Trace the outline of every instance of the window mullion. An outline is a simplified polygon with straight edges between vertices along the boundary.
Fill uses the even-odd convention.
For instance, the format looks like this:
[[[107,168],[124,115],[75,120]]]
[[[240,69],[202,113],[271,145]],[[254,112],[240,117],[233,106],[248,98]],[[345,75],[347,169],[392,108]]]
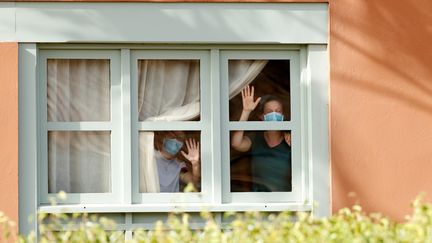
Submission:
[[[222,145],[221,140],[221,132],[222,130],[220,116],[221,118],[221,111],[220,106],[221,102],[220,77],[220,53],[219,49],[211,49],[211,56],[210,65],[211,67],[210,72],[211,94],[212,114],[211,113],[212,121],[211,131],[212,137],[212,147],[211,145],[212,153],[212,179],[213,177],[212,185],[212,189],[213,193],[212,198],[213,203],[218,204],[222,204],[222,168],[221,164],[222,159],[221,148]]]
[[[113,129],[111,122],[46,122],[46,127],[48,131],[109,131]]]
[[[295,129],[295,124],[292,124],[294,123],[290,121],[280,122],[275,121],[267,122],[263,123],[262,121],[243,121],[239,122],[235,121],[237,122],[229,122],[228,127],[230,131],[241,130],[248,131],[259,131],[280,130],[291,130]]]
[[[203,121],[171,121],[167,122],[163,121],[153,121],[147,122],[149,121],[145,121],[143,122],[139,122],[138,124],[138,128],[139,130],[154,131],[168,131],[172,130],[193,131],[198,131],[202,130],[205,125]]]
[[[219,77],[220,83],[219,87],[220,93],[219,95],[221,98],[218,104],[220,105],[220,131],[221,141],[225,141],[221,145],[221,152],[222,176],[221,186],[222,192],[222,203],[231,203],[230,182],[230,162],[229,153],[230,149],[229,140],[229,108],[228,104],[229,99],[228,66],[228,59],[226,53],[222,52],[221,54],[219,51],[219,59],[218,63],[219,71]]]
[[[121,161],[117,161],[122,163],[122,203],[127,204],[131,204],[132,200],[132,179],[131,156],[132,152],[131,147],[131,103],[131,97],[130,54],[130,49],[121,49],[121,139]]]

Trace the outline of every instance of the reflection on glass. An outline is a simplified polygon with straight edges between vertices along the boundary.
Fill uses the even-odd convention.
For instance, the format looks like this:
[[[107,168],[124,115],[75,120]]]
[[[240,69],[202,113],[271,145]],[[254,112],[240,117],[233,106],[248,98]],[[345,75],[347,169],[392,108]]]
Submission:
[[[48,104],[47,108],[48,116],[48,121],[61,122],[84,121],[110,121],[110,60],[74,59],[47,59],[47,98]]]
[[[243,108],[243,101],[242,92],[248,86],[255,89],[248,95],[252,95],[251,99],[255,102],[258,101],[256,106],[250,111],[246,120],[253,121],[260,121],[264,120],[262,113],[263,102],[269,99],[277,99],[282,103],[284,120],[289,122],[290,118],[290,60],[229,60],[228,64],[229,72],[229,98],[230,96],[229,107],[230,121],[237,121],[240,119]]]
[[[292,191],[292,186],[291,135],[290,131],[231,131],[231,150],[230,154],[231,162],[231,166],[230,171],[231,175],[231,192],[270,192],[274,191],[287,192]]]
[[[199,120],[200,112],[200,65],[199,60],[138,60],[138,105],[139,121],[174,121]]]
[[[65,131],[52,131],[48,133],[48,169],[49,193],[56,193],[60,191],[64,191],[68,193],[105,193],[111,191],[110,154],[110,132],[99,132],[75,131],[71,132]]]
[[[140,193],[151,192],[168,192],[175,193],[184,191],[185,186],[191,183],[198,192],[201,186],[201,159],[199,140],[200,142],[200,132],[184,131],[158,131],[156,132],[140,132],[139,137],[140,188]]]

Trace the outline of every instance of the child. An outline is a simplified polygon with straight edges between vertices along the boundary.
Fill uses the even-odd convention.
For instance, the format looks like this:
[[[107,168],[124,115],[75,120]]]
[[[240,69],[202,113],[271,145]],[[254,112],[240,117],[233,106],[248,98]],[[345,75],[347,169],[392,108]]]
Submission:
[[[201,175],[200,166],[200,161],[199,142],[196,142],[194,138],[185,139],[184,132],[172,132],[163,138],[162,146],[157,150],[155,152],[155,158],[158,171],[160,188],[160,192],[179,192],[179,183],[180,181],[186,184],[191,183],[198,189],[200,186],[200,179]],[[178,158],[179,152],[191,163],[193,169],[188,170],[186,163]],[[182,149],[186,143],[187,154]]]

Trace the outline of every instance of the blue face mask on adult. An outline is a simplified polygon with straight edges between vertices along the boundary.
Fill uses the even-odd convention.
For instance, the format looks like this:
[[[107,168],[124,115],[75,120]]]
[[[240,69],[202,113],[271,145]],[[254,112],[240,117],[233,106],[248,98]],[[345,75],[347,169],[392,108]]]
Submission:
[[[284,116],[281,113],[277,112],[271,112],[264,115],[264,121],[282,121],[284,120]]]
[[[176,139],[165,138],[163,141],[163,145],[164,151],[173,156],[177,154],[181,149],[184,143]]]

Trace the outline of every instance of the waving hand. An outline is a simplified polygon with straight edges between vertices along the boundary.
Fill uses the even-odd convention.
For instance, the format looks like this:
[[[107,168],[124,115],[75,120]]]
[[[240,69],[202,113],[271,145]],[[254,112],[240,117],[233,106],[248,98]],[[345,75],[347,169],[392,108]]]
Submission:
[[[186,153],[183,151],[181,151],[182,155],[193,164],[193,165],[198,163],[199,161],[200,154],[199,149],[199,142],[196,142],[195,139],[190,138],[185,141],[187,149],[187,153]]]
[[[253,85],[251,88],[248,84],[241,92],[242,96],[243,108],[244,111],[248,111],[250,112],[254,110],[258,104],[261,99],[261,97],[257,98],[255,102],[254,99],[254,89]]]

